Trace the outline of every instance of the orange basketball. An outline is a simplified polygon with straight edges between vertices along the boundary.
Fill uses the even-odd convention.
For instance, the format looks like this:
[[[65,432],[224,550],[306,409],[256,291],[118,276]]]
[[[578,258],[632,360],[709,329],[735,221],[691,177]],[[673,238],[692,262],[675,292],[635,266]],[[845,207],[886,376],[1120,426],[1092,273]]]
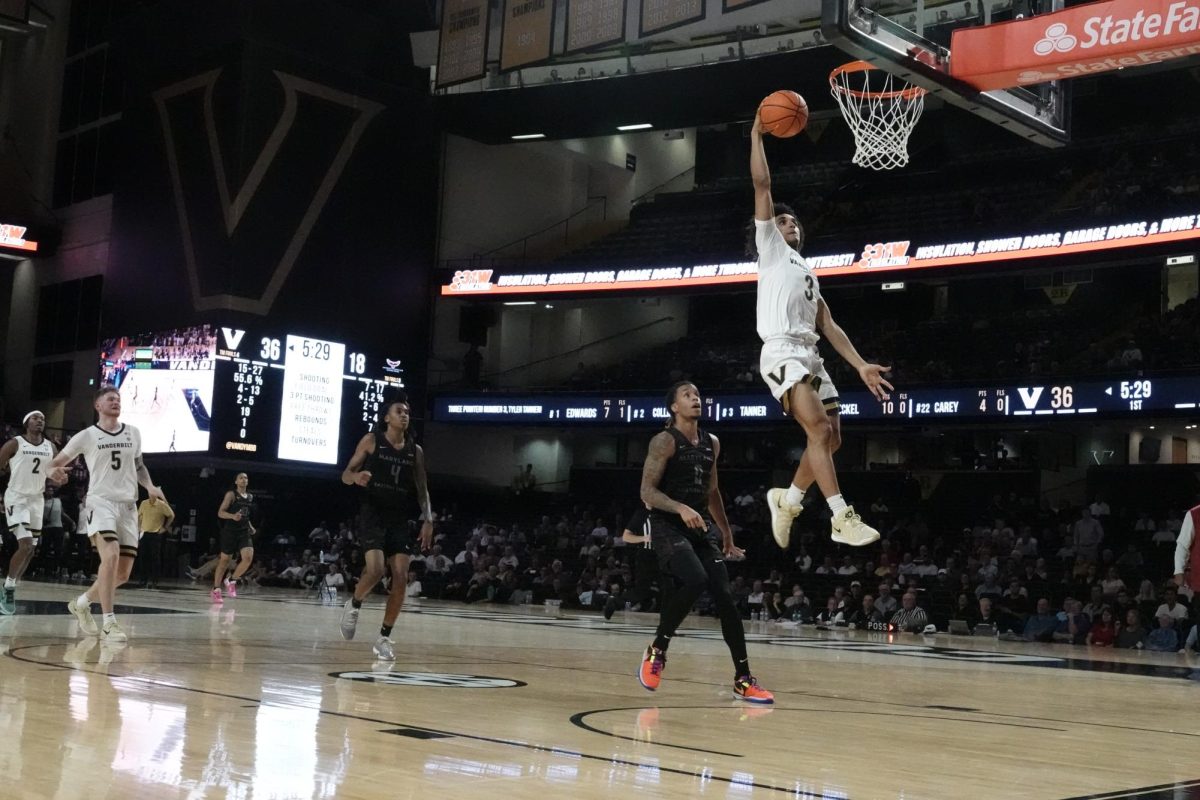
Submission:
[[[779,138],[788,138],[800,133],[806,126],[809,115],[807,103],[798,93],[788,90],[778,90],[766,97],[759,106],[759,115],[764,131]]]

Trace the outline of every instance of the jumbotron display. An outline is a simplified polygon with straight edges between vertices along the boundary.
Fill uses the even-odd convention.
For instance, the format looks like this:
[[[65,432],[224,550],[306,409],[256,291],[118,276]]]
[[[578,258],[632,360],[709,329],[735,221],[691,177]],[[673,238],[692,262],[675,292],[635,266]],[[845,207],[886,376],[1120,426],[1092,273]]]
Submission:
[[[197,452],[269,461],[280,460],[332,465],[343,461],[361,433],[371,430],[385,397],[405,387],[403,365],[399,359],[378,358],[348,344],[291,333],[200,326],[195,328],[110,340],[102,350],[102,380],[118,386],[122,395],[122,419],[140,428],[146,453]]]
[[[1094,416],[1130,416],[1195,412],[1200,406],[1200,376],[1190,377],[1110,379],[963,387],[918,387],[894,392],[889,400],[880,403],[864,389],[840,392],[841,414],[847,418],[887,421],[944,419],[951,420],[999,419],[1006,417],[1054,417],[1059,419]],[[434,401],[433,416],[434,421],[567,426],[663,424],[668,416],[660,393],[614,393],[605,395],[542,394],[533,396],[484,395],[472,396],[441,396]],[[778,403],[767,392],[751,393],[720,391],[705,393],[701,386],[705,419],[714,422],[778,424],[786,418]]]

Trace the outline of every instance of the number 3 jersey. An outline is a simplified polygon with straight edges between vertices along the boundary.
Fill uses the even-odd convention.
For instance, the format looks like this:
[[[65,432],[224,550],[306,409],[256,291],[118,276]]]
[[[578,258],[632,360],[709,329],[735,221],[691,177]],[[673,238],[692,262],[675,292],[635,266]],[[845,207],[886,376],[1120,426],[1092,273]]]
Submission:
[[[83,455],[89,472],[88,496],[101,498],[113,502],[136,502],[138,495],[137,462],[143,456],[140,432],[133,426],[122,424],[117,432],[108,432],[95,425],[78,433],[67,443],[62,452],[72,459]]]
[[[17,450],[9,462],[10,474],[8,491],[26,495],[40,495],[44,492],[47,468],[53,457],[52,445],[45,439],[38,445],[31,444],[24,437],[16,436]]]
[[[803,258],[787,243],[774,220],[759,220],[755,219],[756,244],[758,252],[757,313],[757,333],[764,343],[773,339],[786,339],[800,344],[815,345],[819,338],[816,332],[817,305],[821,298],[819,285],[816,275]]]

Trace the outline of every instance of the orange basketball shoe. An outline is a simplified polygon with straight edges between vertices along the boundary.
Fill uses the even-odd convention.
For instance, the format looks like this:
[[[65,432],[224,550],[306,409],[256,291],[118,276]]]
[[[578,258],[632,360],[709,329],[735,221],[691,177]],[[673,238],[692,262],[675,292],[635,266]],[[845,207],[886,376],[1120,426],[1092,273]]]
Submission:
[[[773,704],[774,700],[772,693],[760,687],[755,678],[749,675],[745,675],[736,679],[734,683],[734,695],[747,702],[764,705]]]
[[[647,649],[639,669],[638,678],[642,686],[649,691],[655,691],[660,685],[662,672],[665,667],[666,657],[665,652],[651,645]]]

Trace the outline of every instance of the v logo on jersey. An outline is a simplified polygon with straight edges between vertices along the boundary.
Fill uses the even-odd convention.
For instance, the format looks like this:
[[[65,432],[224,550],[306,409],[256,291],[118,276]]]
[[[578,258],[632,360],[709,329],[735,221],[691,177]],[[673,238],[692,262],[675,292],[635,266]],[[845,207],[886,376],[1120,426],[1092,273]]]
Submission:
[[[767,376],[771,381],[778,385],[782,386],[786,379],[786,364],[780,366],[778,376],[774,373],[768,373]]]
[[[222,327],[223,336],[227,347],[232,350],[237,350],[245,334],[245,330],[236,329],[232,329],[228,327]]]
[[[222,69],[216,69],[153,92],[161,121],[181,232],[190,291],[196,311],[231,310],[266,315],[282,288],[367,125],[384,108],[382,104],[274,70],[284,92],[284,107],[276,124],[237,191],[231,195],[221,141],[217,133],[213,97]],[[226,240],[230,239],[265,182],[273,185],[274,193],[279,194],[293,176],[290,169],[272,166],[292,133],[302,93],[351,110],[352,120],[301,217],[296,220],[288,241],[279,243],[280,256],[258,298],[229,294],[204,294],[197,243],[215,232],[191,228],[194,219],[203,224],[204,213],[189,213],[186,197],[203,197],[211,191],[192,191],[206,188],[193,186],[196,171],[184,171],[183,140],[176,142],[176,133],[187,137],[191,118],[168,101],[196,92],[203,92],[202,118]]]
[[[1044,390],[1044,387],[1038,387],[1028,388],[1020,387],[1017,390],[1025,409],[1032,410],[1036,408],[1038,401]]]

